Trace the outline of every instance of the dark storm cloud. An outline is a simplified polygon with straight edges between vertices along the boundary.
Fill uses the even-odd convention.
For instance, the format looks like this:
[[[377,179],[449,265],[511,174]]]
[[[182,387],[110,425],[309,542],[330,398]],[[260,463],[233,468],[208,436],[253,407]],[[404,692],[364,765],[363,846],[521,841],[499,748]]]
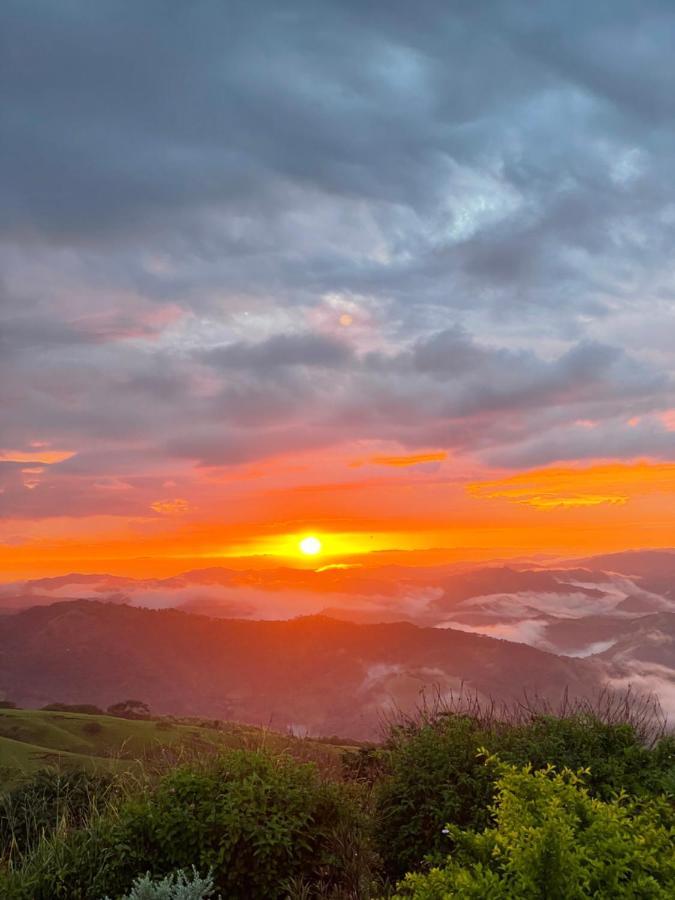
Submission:
[[[448,2],[157,2],[6,0],[0,10],[0,263],[4,275],[0,300],[0,447],[23,447],[37,439],[80,450],[86,474],[72,462],[59,464],[61,484],[110,472],[116,458],[152,469],[176,459],[215,465],[360,439],[396,440],[410,447],[437,444],[511,466],[594,456],[673,455],[672,434],[658,416],[673,406],[675,302],[671,261],[675,232],[674,6],[670,3]],[[23,506],[35,510],[46,493],[37,485]],[[22,492],[17,480],[5,500]]]

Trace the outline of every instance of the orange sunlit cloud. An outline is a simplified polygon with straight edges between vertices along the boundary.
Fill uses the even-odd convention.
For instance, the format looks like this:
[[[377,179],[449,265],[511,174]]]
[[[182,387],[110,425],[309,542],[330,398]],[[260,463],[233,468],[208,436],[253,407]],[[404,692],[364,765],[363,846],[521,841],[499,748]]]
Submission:
[[[52,450],[45,448],[27,451],[12,449],[6,449],[0,450],[0,462],[31,463],[38,463],[48,465],[52,465],[70,459],[76,455],[76,451],[62,450]]]
[[[675,464],[640,462],[630,464],[613,463],[584,467],[555,467],[522,473],[498,480],[471,483],[468,491],[475,497],[506,500],[543,510],[550,509],[607,505],[614,506],[628,503],[632,495],[653,492],[675,493]]]
[[[355,461],[351,466],[357,466],[362,465],[366,462],[375,465],[394,467],[406,467],[419,465],[432,462],[438,462],[446,460],[448,456],[447,452],[443,451],[434,451],[432,452],[403,455],[387,455],[373,456],[364,461],[364,460]]]
[[[188,501],[182,498],[176,498],[172,499],[158,500],[150,504],[152,510],[159,513],[167,515],[177,515],[185,513],[190,509],[190,505]]]

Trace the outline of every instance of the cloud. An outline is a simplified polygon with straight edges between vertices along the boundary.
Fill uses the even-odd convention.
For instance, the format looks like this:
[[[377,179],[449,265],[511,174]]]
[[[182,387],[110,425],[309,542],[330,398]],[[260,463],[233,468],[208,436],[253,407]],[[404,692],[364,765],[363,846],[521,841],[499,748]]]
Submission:
[[[478,626],[452,620],[446,621],[441,627],[476,634],[481,634],[487,636],[529,645],[541,649],[548,649],[549,645],[544,636],[548,622],[544,620],[533,618],[526,618],[518,621],[491,623]]]
[[[581,467],[567,468],[553,467],[510,476],[500,480],[471,483],[467,488],[473,496],[485,499],[502,499],[542,510],[561,508],[607,505],[614,506],[627,504],[634,493],[642,495],[652,493],[675,493],[675,463],[653,463],[644,461],[628,464],[614,463]]]
[[[532,497],[522,501],[535,508],[543,509],[596,506],[601,505],[622,505],[628,502],[628,498],[623,496],[584,495],[586,496],[560,497]]]
[[[180,498],[168,499],[155,501],[150,504],[152,510],[161,514],[170,515],[175,515],[185,513],[190,509],[190,505],[187,500]]]
[[[19,450],[0,450],[0,462],[31,463],[41,463],[47,465],[58,463],[71,458],[75,455],[76,451],[50,449],[49,446],[41,449]]]
[[[0,9],[3,48],[0,243],[0,397],[3,441],[18,461],[50,464],[30,488],[16,467],[2,465],[2,517],[25,519],[69,515],[151,516],[152,503],[171,501],[175,490],[196,510],[201,470],[344,449],[345,457],[432,477],[449,456],[459,468],[520,469],[597,459],[670,461],[675,457],[672,247],[675,236],[675,123],[670,85],[675,68],[669,41],[675,10],[664,2],[567,5],[556,3],[425,4],[412,13],[407,3],[299,2],[291,15],[278,4],[161,4],[7,2]],[[637,492],[592,476],[593,485],[502,485],[473,492],[544,510],[617,508]],[[63,448],[78,449],[72,459],[45,458]],[[211,488],[225,508],[225,488]]]
[[[446,459],[448,455],[445,451],[435,451],[431,452],[393,456],[374,456],[369,458],[366,462],[376,465],[386,466],[395,468],[422,465],[436,462],[440,462]],[[362,465],[360,461],[352,465]]]
[[[653,663],[626,660],[623,665],[624,673],[608,678],[608,686],[617,691],[630,690],[639,694],[656,697],[663,712],[670,722],[675,714],[675,671],[672,667]]]
[[[215,348],[207,352],[205,359],[212,364],[229,369],[252,369],[259,374],[287,367],[298,366],[329,368],[340,368],[349,363],[352,355],[349,348],[343,343],[329,337],[318,334],[306,333],[302,334],[284,334],[276,335],[260,343],[238,343]]]

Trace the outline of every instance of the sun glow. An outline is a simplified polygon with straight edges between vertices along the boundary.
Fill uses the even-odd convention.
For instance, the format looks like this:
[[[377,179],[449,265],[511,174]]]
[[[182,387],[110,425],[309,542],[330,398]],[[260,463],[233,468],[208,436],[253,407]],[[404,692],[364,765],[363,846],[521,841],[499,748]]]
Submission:
[[[299,541],[298,545],[301,552],[306,555],[316,555],[320,553],[322,548],[322,543],[316,536],[307,536]]]

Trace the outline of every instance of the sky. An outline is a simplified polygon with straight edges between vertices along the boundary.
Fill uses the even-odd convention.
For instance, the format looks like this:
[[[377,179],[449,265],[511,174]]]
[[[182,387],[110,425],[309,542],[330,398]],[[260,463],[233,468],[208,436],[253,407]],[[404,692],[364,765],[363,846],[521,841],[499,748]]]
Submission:
[[[3,0],[0,23],[0,576],[105,570],[149,574],[205,560],[301,561],[297,541],[309,535],[321,538],[323,563],[399,550],[408,559],[537,553],[559,555],[675,545],[675,93],[675,6],[670,2],[446,2],[312,2]]]

